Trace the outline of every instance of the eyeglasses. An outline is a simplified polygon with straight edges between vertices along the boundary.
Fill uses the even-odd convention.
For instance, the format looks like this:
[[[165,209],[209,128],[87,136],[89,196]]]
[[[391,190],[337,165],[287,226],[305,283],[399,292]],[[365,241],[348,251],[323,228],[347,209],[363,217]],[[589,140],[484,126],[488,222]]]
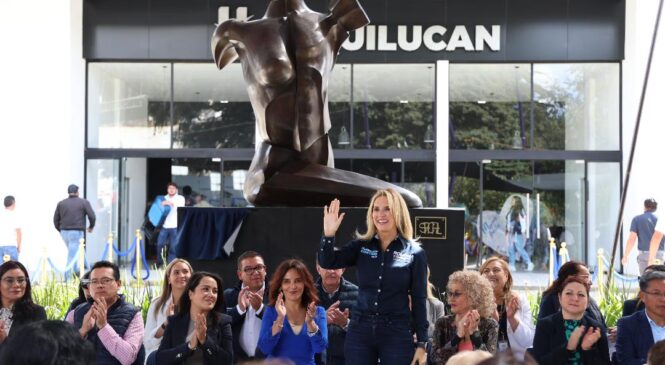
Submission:
[[[109,285],[111,282],[115,282],[115,280],[114,278],[104,277],[105,278],[98,279],[94,279],[90,280],[90,284],[94,286],[100,285],[105,286]]]
[[[6,277],[1,280],[8,286],[12,286],[17,283],[18,283],[19,286],[25,286],[27,282],[26,278],[24,277],[17,277],[19,278],[11,277]]]
[[[658,299],[665,300],[665,293],[657,292],[651,292],[643,291],[645,294],[652,295],[658,298]]]
[[[250,274],[250,275],[255,272],[260,273],[264,271],[266,267],[265,265],[258,265],[254,267],[246,267],[242,270],[246,274]]]
[[[456,299],[465,294],[466,293],[460,292],[455,292],[449,291],[451,292],[447,292],[447,294],[448,298],[455,299]]]

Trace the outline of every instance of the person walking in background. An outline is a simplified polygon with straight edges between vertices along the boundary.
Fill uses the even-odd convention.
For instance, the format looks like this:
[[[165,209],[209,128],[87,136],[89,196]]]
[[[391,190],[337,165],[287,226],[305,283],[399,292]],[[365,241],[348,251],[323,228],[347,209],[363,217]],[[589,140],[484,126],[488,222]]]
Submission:
[[[327,322],[328,326],[328,345],[325,352],[316,356],[316,361],[318,365],[345,365],[344,348],[346,334],[350,320],[350,310],[355,305],[358,295],[358,287],[352,283],[343,278],[344,269],[324,269],[319,266],[318,261],[316,267],[319,277],[315,283],[320,301],[320,305],[326,309]]]
[[[509,263],[511,271],[516,271],[515,262],[515,256],[516,252],[527,266],[527,271],[532,271],[534,266],[528,254],[525,249],[526,243],[525,234],[528,229],[522,199],[518,196],[514,196],[512,202],[511,206],[506,218],[507,225],[506,228],[506,238],[508,242]]]
[[[91,233],[95,225],[96,220],[96,216],[89,202],[85,199],[79,197],[79,187],[74,184],[70,184],[67,189],[69,196],[57,204],[54,215],[54,226],[59,232],[68,250],[67,265],[73,260],[79,247],[80,241],[84,236],[86,229],[86,215],[89,222],[87,232]],[[71,276],[71,272],[69,269],[65,274],[65,281]]]
[[[639,268],[639,274],[642,275],[648,265],[649,257],[649,249],[651,240],[654,233],[658,218],[655,213],[657,209],[657,203],[655,199],[649,198],[644,201],[644,213],[636,216],[632,219],[631,223],[629,236],[627,241],[624,255],[621,261],[622,265],[627,265],[629,256],[635,246],[636,240],[638,252],[637,260]],[[662,261],[664,256],[663,246],[665,241],[661,238],[659,242],[656,258]]]
[[[4,198],[4,209],[0,213],[0,261],[6,255],[10,256],[10,260],[18,261],[18,256],[21,250],[22,234],[19,221],[15,211],[15,198],[9,195]]]
[[[177,207],[185,207],[185,198],[181,195],[178,194],[178,189],[177,184],[173,182],[169,182],[167,185],[167,195],[161,205],[170,206],[170,210],[164,221],[157,240],[157,255],[156,262],[158,266],[164,265],[162,254],[164,247],[168,244],[167,262],[173,261],[176,257],[177,233]]]
[[[410,216],[405,201],[399,193],[392,189],[377,190],[373,196],[366,214],[367,231],[363,234],[356,232],[356,239],[340,249],[335,249],[335,235],[345,215],[340,212],[340,202],[337,198],[324,208],[323,235],[320,242],[318,259],[321,267],[329,269],[356,267],[359,286],[358,300],[353,312],[345,344],[346,365],[356,365],[376,364],[379,358],[382,365],[427,364],[428,327],[426,304],[427,292],[427,259],[425,251],[414,239]],[[414,344],[414,331],[417,339]]]

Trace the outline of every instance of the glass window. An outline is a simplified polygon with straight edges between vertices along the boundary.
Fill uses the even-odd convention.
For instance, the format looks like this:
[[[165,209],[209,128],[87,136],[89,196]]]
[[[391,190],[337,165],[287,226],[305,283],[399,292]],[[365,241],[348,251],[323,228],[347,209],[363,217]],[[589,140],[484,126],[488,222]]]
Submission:
[[[212,62],[204,64],[174,64],[174,148],[250,148],[254,146],[255,125],[256,123],[244,80],[240,64],[230,64],[222,70],[218,70]]]
[[[603,249],[605,258],[610,259],[619,208],[620,198],[620,166],[618,162],[602,163],[595,163],[587,162],[588,180],[588,235],[589,239],[588,250],[588,262],[591,266],[595,266],[597,262],[596,257],[599,249]],[[615,268],[619,268],[621,255],[617,252],[615,264]]]
[[[142,64],[137,63],[89,63],[88,76],[88,112],[87,116],[88,126],[88,148],[171,148],[170,97],[171,65],[159,63]]]
[[[351,118],[350,114],[351,106],[351,66],[347,64],[336,65],[329,82],[328,95],[329,99],[328,106],[331,123],[331,128],[329,132],[329,137],[333,148],[351,148],[351,126],[350,122]]]
[[[451,64],[449,68],[449,103],[450,127],[449,140],[451,149],[476,149],[493,150],[522,149],[528,146],[530,131],[531,68],[529,64]]]
[[[179,193],[185,197],[186,202],[186,206],[203,207],[217,207],[221,206],[221,188],[222,184],[221,167],[221,162],[215,159],[197,158],[182,158],[178,159],[172,159],[171,171],[172,179],[179,187]]]
[[[96,222],[93,231],[86,236],[86,257],[89,263],[95,262],[102,259],[102,255],[110,233],[113,237],[115,246],[126,249],[129,246],[121,246],[123,239],[119,239],[118,225],[119,209],[118,203],[120,174],[120,164],[119,160],[113,159],[87,160],[86,173],[86,194],[85,198],[89,201],[96,215]]]
[[[480,239],[479,221],[480,201],[480,186],[479,181],[480,165],[476,162],[451,162],[449,165],[449,180],[448,184],[449,192],[449,208],[464,209],[464,236],[465,250],[468,257],[477,257],[480,251],[481,245],[479,245]]]
[[[244,197],[243,191],[246,175],[251,163],[250,161],[224,161],[223,182],[224,189],[223,192],[223,206],[228,207],[244,207],[249,204]]]
[[[620,150],[619,136],[620,132],[620,76],[618,63],[586,63],[584,64],[534,64],[533,69],[534,97],[535,101],[534,114],[534,148],[541,149],[570,150]]]
[[[352,164],[353,172],[358,173],[372,177],[392,183],[398,183],[402,182],[402,165],[401,161],[370,159],[353,159]]]
[[[419,161],[415,162],[404,162],[404,182],[399,184],[400,186],[413,192],[419,196],[423,204],[423,207],[432,207],[436,206],[435,177],[435,162],[430,162]]]
[[[434,85],[435,77],[434,64],[374,64],[370,65],[353,65],[354,128],[353,135],[355,148],[402,149],[422,149],[431,147],[432,142],[426,142],[426,136],[430,136],[433,126]]]

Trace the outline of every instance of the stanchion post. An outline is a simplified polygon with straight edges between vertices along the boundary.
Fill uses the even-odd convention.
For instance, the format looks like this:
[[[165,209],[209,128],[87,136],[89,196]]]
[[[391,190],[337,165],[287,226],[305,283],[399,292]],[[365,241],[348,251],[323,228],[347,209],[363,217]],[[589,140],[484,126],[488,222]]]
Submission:
[[[112,263],[113,261],[113,235],[111,231],[108,236],[107,243],[108,247],[107,256],[107,260]]]
[[[549,284],[551,285],[554,280],[554,261],[556,257],[557,256],[552,253],[556,252],[556,247],[555,240],[552,236],[549,241],[549,257],[550,255],[549,262]]]
[[[597,275],[597,279],[601,300],[605,299],[604,298],[604,279],[603,281],[604,275],[604,263],[603,261],[604,251],[602,248],[597,250],[597,268],[598,272]]]
[[[41,271],[39,281],[41,284],[46,283],[48,278],[46,273],[47,269],[48,255],[48,247],[45,243],[42,247],[42,253],[43,257],[41,261]]]
[[[79,241],[79,254],[78,258],[79,272],[79,276],[80,280],[84,276],[85,272],[85,240],[86,239],[82,238]]]
[[[3,257],[3,263],[6,262],[10,261],[11,260],[11,256],[7,254],[6,253]]]
[[[567,248],[566,249],[567,245],[566,242],[562,242],[561,245],[559,252],[560,261],[559,261],[561,265],[569,261],[569,254]]]
[[[137,286],[140,287],[142,283],[141,264],[141,240],[142,238],[140,229],[136,229],[136,243],[135,247],[136,253],[136,260],[135,269],[137,281]]]

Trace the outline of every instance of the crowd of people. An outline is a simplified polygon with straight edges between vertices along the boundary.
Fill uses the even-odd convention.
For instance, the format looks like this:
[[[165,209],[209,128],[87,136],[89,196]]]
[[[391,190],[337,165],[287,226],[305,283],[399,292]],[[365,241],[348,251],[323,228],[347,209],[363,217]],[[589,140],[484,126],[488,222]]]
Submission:
[[[498,256],[487,259],[478,270],[455,271],[449,278],[445,292],[449,312],[433,292],[425,250],[415,241],[408,210],[400,195],[389,189],[376,192],[366,216],[368,230],[344,246],[335,248],[335,234],[345,218],[336,199],[323,209],[323,233],[316,254],[317,279],[299,259],[284,259],[269,276],[262,254],[250,250],[237,257],[237,285],[224,288],[222,279],[214,273],[196,272],[187,261],[176,257],[166,267],[160,295],[153,299],[145,316],[121,294],[122,288],[118,266],[108,261],[97,261],[80,281],[79,293],[63,321],[47,321],[44,308],[33,301],[29,273],[19,261],[10,260],[0,266],[0,364],[246,364],[350,365],[539,364],[545,365],[664,364],[665,354],[665,265],[648,265],[640,278],[639,296],[624,303],[624,316],[615,328],[608,328],[597,304],[590,296],[590,272],[583,263],[572,261],[562,265],[554,282],[543,293],[536,325],[527,299],[514,291],[511,264]],[[343,277],[345,268],[355,266],[358,286]],[[615,343],[615,351],[610,352],[610,343]]]

